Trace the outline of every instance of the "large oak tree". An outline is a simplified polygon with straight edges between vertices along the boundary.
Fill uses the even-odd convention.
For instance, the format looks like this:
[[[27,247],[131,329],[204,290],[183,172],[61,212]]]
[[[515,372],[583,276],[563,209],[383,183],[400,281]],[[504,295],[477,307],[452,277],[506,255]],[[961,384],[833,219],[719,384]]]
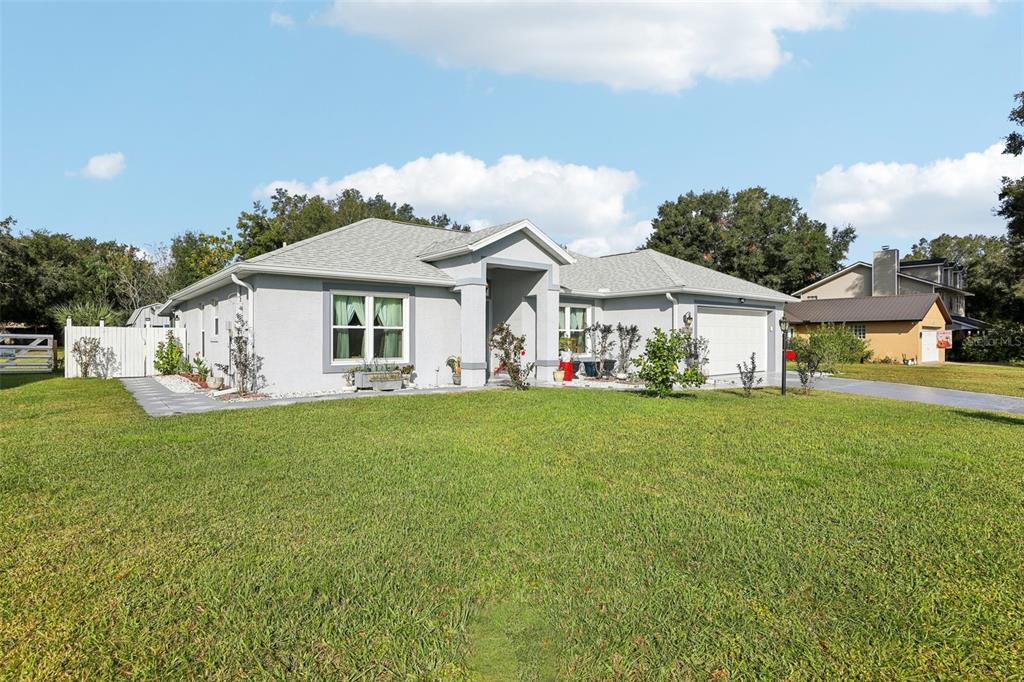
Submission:
[[[772,195],[760,186],[732,193],[726,189],[696,193],[692,191],[660,206],[652,224],[654,231],[643,246],[787,293],[797,290],[839,269],[855,236],[853,227],[833,228],[806,215],[796,199]]]

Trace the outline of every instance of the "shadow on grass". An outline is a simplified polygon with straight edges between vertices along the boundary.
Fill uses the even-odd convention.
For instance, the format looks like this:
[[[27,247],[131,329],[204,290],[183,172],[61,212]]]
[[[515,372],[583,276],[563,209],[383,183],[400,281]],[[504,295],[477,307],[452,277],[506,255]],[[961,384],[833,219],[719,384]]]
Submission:
[[[642,390],[630,391],[628,392],[634,397],[650,400],[671,399],[695,399],[697,396],[696,392],[674,391],[664,396],[660,396],[655,393],[646,391],[641,389]]]
[[[62,378],[64,374],[54,373],[12,373],[10,374],[0,374],[0,389],[16,388],[22,386],[42,381]]]
[[[1020,416],[1015,416],[1008,414],[1003,414],[987,412],[976,412],[964,410],[954,410],[955,413],[961,416],[1002,424],[1006,424],[1024,427],[1024,415]]]

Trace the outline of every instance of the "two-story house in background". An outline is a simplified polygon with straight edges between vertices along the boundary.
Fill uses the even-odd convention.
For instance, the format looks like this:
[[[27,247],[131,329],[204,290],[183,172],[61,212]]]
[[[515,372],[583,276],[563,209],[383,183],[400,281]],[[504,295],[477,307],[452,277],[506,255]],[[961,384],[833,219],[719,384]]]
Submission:
[[[859,261],[793,293],[801,301],[786,305],[786,316],[796,333],[807,333],[822,323],[842,323],[852,328],[857,335],[867,340],[876,358],[886,357],[917,362],[943,362],[950,335],[954,342],[964,335],[983,329],[983,323],[966,315],[966,299],[973,295],[965,289],[965,267],[942,258],[900,261],[898,250],[886,246],[874,253],[873,263]]]

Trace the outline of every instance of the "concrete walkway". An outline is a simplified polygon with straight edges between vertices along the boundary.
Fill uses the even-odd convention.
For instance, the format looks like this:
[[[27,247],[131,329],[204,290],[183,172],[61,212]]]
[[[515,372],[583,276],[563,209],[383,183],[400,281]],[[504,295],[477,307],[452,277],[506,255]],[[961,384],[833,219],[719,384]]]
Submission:
[[[1024,398],[913,385],[829,377],[815,378],[814,389],[961,408],[1024,414]],[[151,377],[120,379],[148,415],[156,417],[224,410],[244,409],[344,399],[356,399],[382,397],[382,393],[367,391],[325,395],[231,402],[218,400],[199,393],[174,393]],[[482,388],[448,387],[396,391],[386,395],[425,395],[501,388],[501,384],[491,384]],[[789,390],[800,390],[799,376],[794,372],[788,372],[787,381]],[[781,373],[767,376],[765,384],[775,386],[781,384]],[[726,381],[716,388],[734,387]],[[566,388],[585,388],[578,384]],[[629,391],[636,387],[624,387]]]
[[[845,393],[962,408],[1006,412],[1017,414],[1024,414],[1024,398],[915,385],[839,378],[826,376],[816,378],[814,384],[815,389]],[[799,376],[794,372],[787,372],[787,387],[791,390],[800,390]],[[778,387],[782,374],[776,374],[770,383]]]
[[[391,396],[424,395],[492,389],[498,386],[474,388],[452,386],[429,389],[409,389],[385,393],[373,391],[363,391],[333,394],[230,402],[216,399],[202,393],[177,393],[167,388],[151,377],[122,378],[121,382],[128,390],[147,414],[154,417],[200,413],[222,410],[250,409],[255,408],[345,399],[358,399]]]

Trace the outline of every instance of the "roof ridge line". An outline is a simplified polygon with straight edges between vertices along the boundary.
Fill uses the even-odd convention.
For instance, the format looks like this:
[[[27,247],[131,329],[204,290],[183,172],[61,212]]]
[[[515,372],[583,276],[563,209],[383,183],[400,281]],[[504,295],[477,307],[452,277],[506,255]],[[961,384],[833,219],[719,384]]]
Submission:
[[[662,255],[666,255],[652,249],[643,249],[640,251],[650,252],[654,257],[654,261],[662,271],[674,285],[685,288],[686,284],[674,276],[660,260],[657,256]]]
[[[374,218],[365,218],[307,238],[278,248],[264,253],[249,259],[244,260],[239,262],[261,262],[271,255],[293,250],[298,247],[314,242],[362,223],[372,220],[377,220]]]

